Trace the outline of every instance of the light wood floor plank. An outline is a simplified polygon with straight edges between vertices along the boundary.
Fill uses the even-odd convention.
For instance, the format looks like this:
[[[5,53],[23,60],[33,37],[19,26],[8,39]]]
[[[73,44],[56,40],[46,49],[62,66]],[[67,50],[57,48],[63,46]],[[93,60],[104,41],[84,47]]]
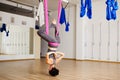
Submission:
[[[62,60],[60,64],[56,66],[58,67],[60,71],[60,75],[53,77],[49,76],[48,71],[48,67],[46,63],[44,58],[40,60],[32,60],[16,61],[4,62],[0,62],[0,80],[120,80],[120,64],[116,63],[110,63],[100,62],[84,61],[67,60]]]

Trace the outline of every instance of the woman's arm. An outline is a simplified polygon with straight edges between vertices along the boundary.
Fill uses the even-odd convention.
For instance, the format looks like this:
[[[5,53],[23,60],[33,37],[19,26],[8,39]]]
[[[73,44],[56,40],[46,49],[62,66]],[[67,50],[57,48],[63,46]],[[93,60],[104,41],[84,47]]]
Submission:
[[[53,52],[49,52],[47,53],[46,54],[46,63],[48,64],[52,64],[53,62],[53,60],[48,56],[51,54],[53,54]]]
[[[56,54],[58,57],[56,60],[56,64],[59,63],[64,56],[64,53],[60,52],[56,52]]]
[[[49,58],[50,60],[49,55],[53,53],[54,52],[49,52],[47,53],[46,54],[46,59],[49,60]]]

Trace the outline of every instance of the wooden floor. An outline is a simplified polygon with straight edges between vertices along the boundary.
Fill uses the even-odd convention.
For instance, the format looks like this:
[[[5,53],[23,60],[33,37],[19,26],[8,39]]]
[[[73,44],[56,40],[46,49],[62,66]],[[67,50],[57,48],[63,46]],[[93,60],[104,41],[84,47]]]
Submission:
[[[56,67],[58,67],[60,71],[60,75],[56,76],[57,77],[52,77],[48,75],[48,71],[47,70],[48,66],[45,63],[45,59],[40,59],[42,60],[30,60],[18,61],[4,62],[0,62],[0,80],[120,80],[120,64],[116,63],[111,63],[97,62],[83,61],[67,60],[62,60],[62,62]]]

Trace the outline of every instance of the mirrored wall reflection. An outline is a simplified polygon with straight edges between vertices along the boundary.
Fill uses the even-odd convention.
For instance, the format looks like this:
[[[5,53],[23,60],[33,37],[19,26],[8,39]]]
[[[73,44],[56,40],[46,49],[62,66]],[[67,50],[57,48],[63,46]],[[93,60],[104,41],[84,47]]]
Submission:
[[[19,26],[13,25],[8,24],[0,23],[0,55],[26,55],[33,54],[33,29],[28,27]]]

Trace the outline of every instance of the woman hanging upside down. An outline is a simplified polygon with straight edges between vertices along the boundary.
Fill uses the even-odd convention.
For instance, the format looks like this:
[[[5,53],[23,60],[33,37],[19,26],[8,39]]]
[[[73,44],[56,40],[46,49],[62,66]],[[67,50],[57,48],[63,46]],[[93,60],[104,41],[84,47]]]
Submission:
[[[46,55],[46,63],[49,64],[49,73],[51,76],[55,76],[59,74],[59,70],[54,66],[59,63],[64,56],[64,53],[60,52],[55,52],[57,51],[57,47],[58,47],[60,43],[60,38],[58,33],[56,36],[57,29],[56,25],[56,21],[55,18],[52,22],[52,25],[51,23],[50,28],[54,28],[55,30],[55,38],[54,38],[51,36],[46,34],[45,31],[45,27],[40,27],[39,31],[37,33],[39,36],[48,42],[48,51]]]

